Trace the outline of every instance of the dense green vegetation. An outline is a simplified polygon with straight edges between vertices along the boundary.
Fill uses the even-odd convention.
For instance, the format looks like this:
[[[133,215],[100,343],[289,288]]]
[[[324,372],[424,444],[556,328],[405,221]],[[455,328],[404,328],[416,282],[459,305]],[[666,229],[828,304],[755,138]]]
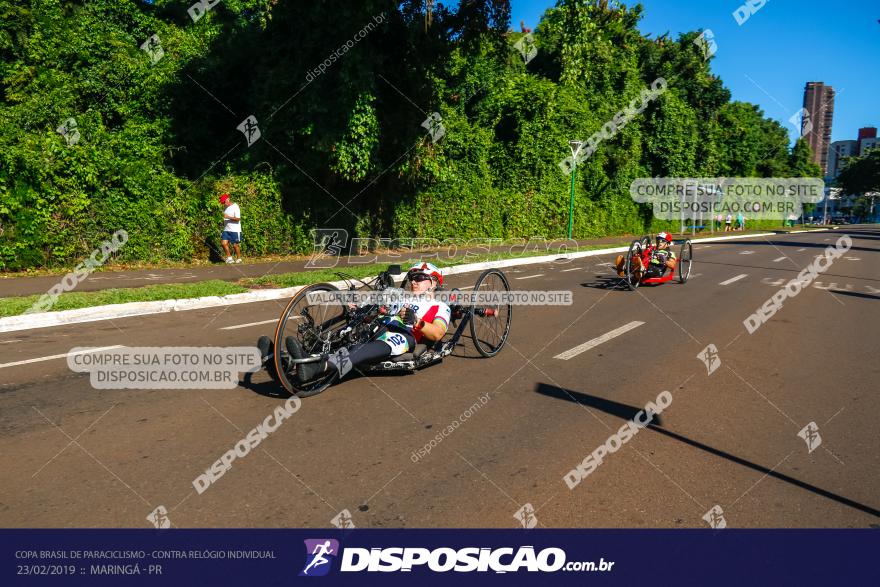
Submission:
[[[874,148],[861,157],[850,158],[845,161],[845,166],[837,179],[838,186],[842,188],[844,194],[855,194],[859,195],[852,208],[851,213],[859,219],[873,221],[876,217],[876,203],[877,196],[880,192],[880,149]]]
[[[578,168],[574,237],[641,232],[665,227],[628,196],[628,185],[636,177],[669,175],[724,176],[819,175],[808,165],[809,147],[803,142],[790,152],[786,130],[751,104],[732,101],[690,33],[677,38],[646,39],[636,28],[642,9],[604,0],[561,0],[545,14],[533,36],[538,52],[528,63],[514,46],[524,35],[509,31],[508,0],[462,1],[456,9],[421,0],[330,3],[295,0],[222,0],[193,21],[184,2],[165,0],[0,0],[0,270],[75,264],[119,228],[130,234],[118,258],[130,261],[184,260],[216,254],[220,227],[217,194],[228,191],[242,205],[246,255],[309,252],[312,227],[343,227],[353,236],[464,238],[563,237],[567,226],[569,179],[559,168],[572,138],[586,139],[661,75],[669,88]],[[253,114],[263,136],[249,147],[236,127]],[[446,133],[434,142],[421,123],[436,111]],[[156,61],[140,46],[155,33],[165,54]],[[74,117],[78,141],[55,130]]]

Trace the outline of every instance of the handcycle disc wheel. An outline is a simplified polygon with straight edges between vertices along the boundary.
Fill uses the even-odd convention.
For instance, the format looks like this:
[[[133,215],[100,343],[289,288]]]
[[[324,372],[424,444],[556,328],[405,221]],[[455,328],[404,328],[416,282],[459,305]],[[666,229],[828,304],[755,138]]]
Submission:
[[[344,306],[337,304],[320,304],[310,303],[307,297],[311,293],[340,291],[337,287],[331,284],[323,283],[309,286],[296,294],[287,305],[282,313],[277,325],[274,340],[274,354],[275,368],[281,383],[288,392],[302,398],[312,396],[322,392],[337,379],[335,370],[326,376],[307,382],[300,382],[296,373],[297,365],[292,363],[286,349],[285,339],[291,335],[298,341],[305,355],[322,352],[328,332],[345,324],[347,314]]]
[[[690,240],[686,240],[682,245],[679,257],[678,271],[679,275],[679,282],[683,284],[687,281],[690,276],[693,256],[692,243]]]
[[[625,276],[624,280],[630,290],[635,290],[639,285],[644,273],[639,264],[643,247],[643,240],[634,240],[631,244],[627,252],[625,259]]]
[[[470,324],[471,335],[477,350],[483,357],[491,357],[497,354],[503,347],[509,335],[512,312],[512,305],[508,303],[501,303],[489,305],[478,303],[471,307],[473,314]],[[474,293],[489,294],[496,294],[500,297],[510,291],[510,286],[504,273],[496,269],[489,269],[479,276],[474,287]]]

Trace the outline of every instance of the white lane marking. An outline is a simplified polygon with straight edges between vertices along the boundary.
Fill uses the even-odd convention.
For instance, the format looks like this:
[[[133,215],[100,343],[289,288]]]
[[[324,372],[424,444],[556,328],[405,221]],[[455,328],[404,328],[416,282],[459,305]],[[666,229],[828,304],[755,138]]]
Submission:
[[[784,256],[773,260],[773,262],[780,262],[788,258]]]
[[[802,252],[806,250],[805,248],[800,248],[795,252]]]
[[[747,277],[747,274],[741,274],[732,278],[719,283],[719,285],[728,285],[744,278]]]
[[[704,249],[709,248],[712,246],[710,245],[701,245],[703,246],[696,247],[694,248],[700,249]]]
[[[754,254],[754,251],[750,250],[745,250],[747,251],[742,251],[738,254],[742,255],[745,255]]]
[[[221,330],[230,330],[244,328],[252,326],[268,324],[277,322],[277,318],[262,321],[249,323],[230,326],[218,328]]]
[[[472,285],[471,286],[467,286],[459,288],[457,289],[464,290],[472,289],[476,286]]]
[[[560,272],[567,272],[580,270],[580,268],[572,268],[570,269],[560,270]]]
[[[843,257],[847,260],[854,261],[860,261],[860,258],[854,257]]]
[[[17,342],[19,342],[23,339],[11,339],[13,340],[1,341],[0,340],[0,344],[7,344]]]
[[[544,276],[546,274],[538,274],[534,275],[515,278],[517,280],[522,280],[540,277]]]
[[[111,345],[113,346],[99,347],[73,352],[59,354],[20,361],[0,364],[0,368],[4,368],[9,367],[33,363],[51,360],[61,358],[65,358],[69,356],[73,356],[92,353],[124,347],[121,345]]]
[[[586,351],[625,333],[638,327],[646,323],[641,321],[634,321],[611,331],[599,337],[593,339],[555,356],[554,359],[568,360]]]

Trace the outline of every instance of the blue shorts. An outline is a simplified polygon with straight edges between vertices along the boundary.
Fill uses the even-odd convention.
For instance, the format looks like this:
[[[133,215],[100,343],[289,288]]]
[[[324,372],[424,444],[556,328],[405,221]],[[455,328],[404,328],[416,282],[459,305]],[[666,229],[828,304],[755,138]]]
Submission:
[[[221,240],[227,241],[234,244],[236,243],[240,243],[241,239],[241,232],[235,232],[227,231],[223,230],[221,234]]]

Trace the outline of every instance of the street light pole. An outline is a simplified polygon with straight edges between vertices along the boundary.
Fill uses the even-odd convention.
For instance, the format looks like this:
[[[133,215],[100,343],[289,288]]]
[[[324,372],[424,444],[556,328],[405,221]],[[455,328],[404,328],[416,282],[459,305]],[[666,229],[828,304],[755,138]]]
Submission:
[[[572,155],[572,169],[571,178],[570,197],[569,216],[567,237],[570,241],[572,238],[573,224],[573,210],[575,190],[576,175],[577,161],[577,157],[582,146],[582,141],[573,140],[569,142]]]

